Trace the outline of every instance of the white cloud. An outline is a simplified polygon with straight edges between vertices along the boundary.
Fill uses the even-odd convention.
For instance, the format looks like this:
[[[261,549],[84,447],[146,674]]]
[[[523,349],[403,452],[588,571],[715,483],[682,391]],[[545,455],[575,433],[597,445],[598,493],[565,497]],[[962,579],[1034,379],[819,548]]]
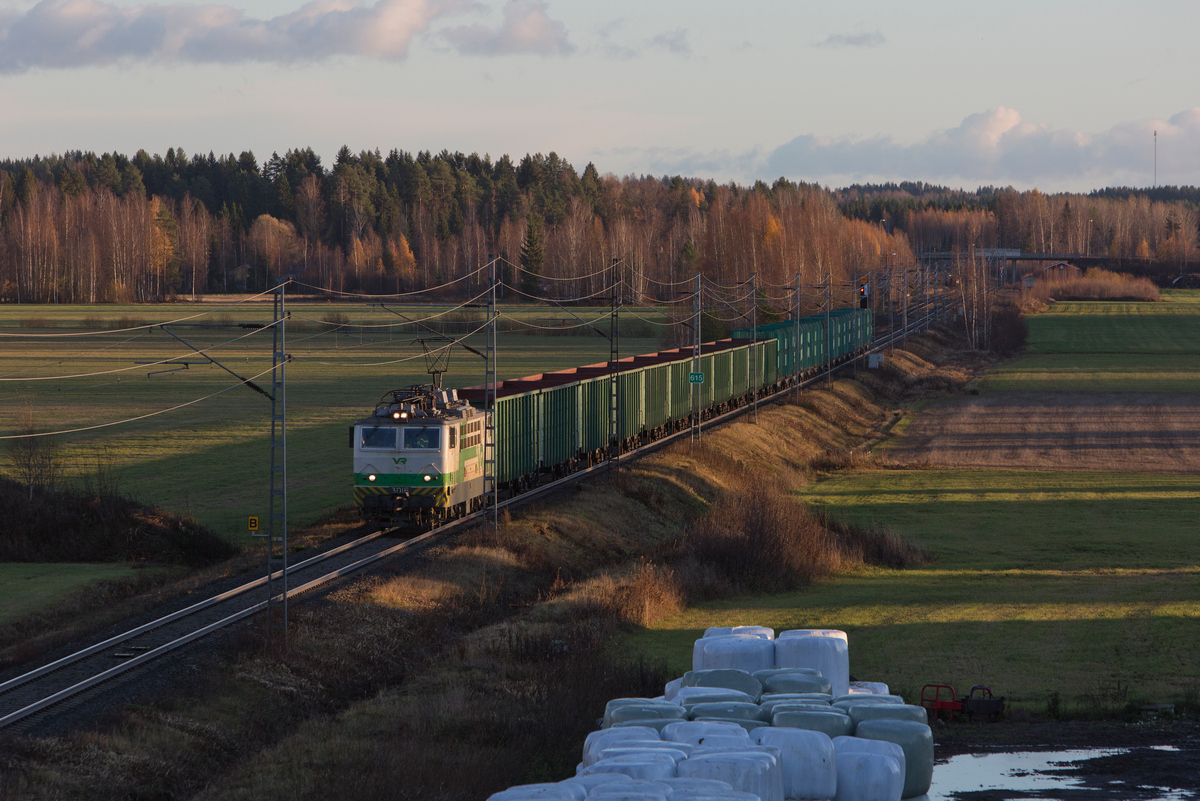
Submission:
[[[688,31],[682,27],[673,30],[664,32],[657,35],[651,40],[651,46],[666,50],[674,55],[690,56],[692,52],[688,39]]]
[[[883,34],[879,30],[874,32],[854,34],[833,34],[815,45],[816,47],[838,48],[852,47],[857,48],[873,48],[885,44],[886,40]]]
[[[503,20],[497,29],[479,24],[453,27],[443,31],[443,36],[462,53],[481,55],[535,54],[546,56],[571,54],[575,49],[569,41],[565,24],[551,18],[547,12],[547,4],[538,0],[508,0],[503,10]]]
[[[1158,131],[1158,184],[1200,185],[1200,106],[1164,119],[1120,123],[1094,135],[1025,121],[1015,109],[999,107],[965,117],[959,126],[934,132],[916,143],[901,143],[890,137],[825,137],[803,134],[774,149],[700,151],[694,148],[626,147],[596,153],[620,165],[619,170],[636,173],[684,175],[747,183],[761,178],[769,183],[780,177],[838,187],[857,182],[917,180],[954,186],[1011,185],[1020,188],[1038,187],[1048,191],[1085,191],[1106,186],[1149,186],[1154,178],[1153,131]]]
[[[623,19],[616,19],[600,27],[596,32],[599,52],[607,58],[615,60],[628,60],[641,57],[652,49],[687,58],[693,54],[688,29],[681,27],[661,32],[648,39],[631,42],[625,32],[627,22]]]
[[[1149,185],[1153,169],[1153,130],[1159,130],[1159,183],[1200,183],[1200,107],[1186,110],[1165,121],[1148,120],[1120,123],[1103,132],[1091,134],[1027,122],[1013,109],[999,107],[966,117],[958,127],[936,132],[914,144],[901,144],[888,137],[861,138],[802,135],[773,150],[763,168],[770,175],[812,179],[879,180],[905,179],[935,181],[959,180],[987,184],[1100,186],[1118,184]]]
[[[175,61],[197,63],[276,62],[312,62],[339,55],[357,55],[396,61],[406,58],[412,38],[427,29],[435,18],[463,7],[461,3],[443,0],[380,0],[373,6],[364,6],[360,0],[313,0],[294,12],[267,19],[250,18],[242,11],[226,5],[147,5],[123,7],[92,0],[42,0],[23,13],[0,14],[0,72],[18,73],[37,68],[74,68],[143,60]]]
[[[625,19],[615,19],[597,29],[597,37],[600,43],[600,51],[608,58],[616,60],[628,60],[640,56],[641,52],[637,49],[616,41],[615,37],[622,34],[625,27]]]

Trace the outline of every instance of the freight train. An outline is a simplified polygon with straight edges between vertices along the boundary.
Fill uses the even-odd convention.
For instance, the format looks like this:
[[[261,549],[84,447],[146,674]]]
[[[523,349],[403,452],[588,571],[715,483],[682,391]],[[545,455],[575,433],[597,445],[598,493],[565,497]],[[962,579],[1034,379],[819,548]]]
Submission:
[[[496,481],[508,497],[607,459],[614,448],[624,453],[691,426],[695,413],[703,421],[789,387],[869,350],[874,332],[871,312],[847,307],[825,314],[734,331],[732,338],[701,344],[697,368],[691,346],[677,349],[503,381],[496,389],[494,402],[483,386],[448,391],[425,385],[387,393],[371,415],[350,426],[356,505],[365,519],[422,531],[485,507],[484,455],[489,419],[494,414]],[[612,431],[612,380],[616,376],[616,432]]]

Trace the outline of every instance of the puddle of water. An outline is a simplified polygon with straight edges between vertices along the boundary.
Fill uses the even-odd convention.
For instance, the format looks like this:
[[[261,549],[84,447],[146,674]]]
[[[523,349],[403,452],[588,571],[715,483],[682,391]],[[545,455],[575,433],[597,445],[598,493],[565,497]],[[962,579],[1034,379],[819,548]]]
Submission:
[[[935,766],[931,790],[920,801],[953,801],[959,794],[990,792],[989,798],[998,801],[1008,797],[996,792],[1014,791],[1019,799],[1029,798],[1029,793],[1036,793],[1035,798],[1054,799],[1053,790],[1083,789],[1084,785],[1080,777],[1060,774],[1064,770],[1070,770],[1073,764],[1086,760],[1125,753],[1127,749],[1084,750],[974,754],[959,755]],[[1190,795],[1164,788],[1153,798],[1157,801],[1172,801],[1194,798]],[[1137,799],[1149,799],[1148,791],[1154,791],[1144,786],[1139,788],[1129,787]],[[1174,746],[1159,746],[1155,750],[1178,751]],[[1120,791],[1119,785],[1110,785],[1110,792]]]

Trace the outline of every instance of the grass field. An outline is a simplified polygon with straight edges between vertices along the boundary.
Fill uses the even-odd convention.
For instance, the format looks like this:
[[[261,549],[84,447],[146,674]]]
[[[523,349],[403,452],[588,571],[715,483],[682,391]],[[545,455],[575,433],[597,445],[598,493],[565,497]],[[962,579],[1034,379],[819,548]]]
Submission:
[[[851,636],[851,671],[857,678],[883,680],[911,699],[925,683],[949,683],[961,689],[983,682],[1023,707],[1042,711],[1056,692],[1069,713],[1106,714],[1130,701],[1196,701],[1200,688],[1200,480],[1192,474],[917,469],[844,472],[813,483],[799,493],[804,500],[833,518],[861,524],[884,524],[928,550],[937,560],[928,569],[899,571],[874,569],[820,581],[799,593],[745,598],[690,609],[631,637],[629,646],[669,659],[674,674],[690,669],[691,642],[709,626],[755,623],[780,629],[816,627],[844,628]],[[1196,391],[1200,380],[1200,292],[1165,293],[1165,303],[1060,303],[1029,320],[1031,337],[1027,353],[996,372],[986,389]]]
[[[1023,705],[1041,706],[1056,691],[1068,703],[1083,705],[1128,690],[1130,699],[1176,699],[1200,687],[1200,537],[1195,534],[1200,513],[1200,482],[1193,476],[1051,473],[1014,471],[872,471],[839,475],[813,485],[802,493],[806,501],[835,518],[858,523],[886,523],[934,554],[938,562],[928,570],[872,570],[819,582],[804,591],[780,596],[746,598],[690,610],[635,638],[633,645],[669,659],[675,673],[689,669],[690,644],[707,627],[755,622],[779,629],[835,626],[851,635],[851,671],[860,678],[882,680],[911,696],[925,683],[990,684]]]
[[[1200,291],[1163,292],[1163,302],[1059,302],[1045,312],[1029,317],[1030,338],[1026,353],[999,369],[982,384],[986,392],[1021,390],[1180,392],[1200,392]]]
[[[1180,569],[1200,564],[1200,528],[1200,479],[1189,475],[970,470],[886,471],[844,473],[811,485],[801,494],[815,509],[836,518],[860,524],[889,526],[912,537],[938,557],[937,568],[948,570],[1049,570],[1072,571],[1134,569]]]
[[[73,592],[103,580],[130,578],[135,572],[135,568],[125,564],[74,564],[0,563],[0,626],[47,605],[60,601]]]
[[[204,361],[159,328],[127,331],[103,330],[201,315],[171,328],[194,347],[212,348],[211,355],[234,372],[269,389],[271,334],[236,326],[271,321],[270,303],[222,308],[218,305],[0,307],[0,433],[13,434],[22,408],[32,402],[39,430],[70,431],[145,416],[123,425],[79,431],[58,437],[68,478],[94,469],[97,459],[111,461],[120,478],[122,491],[143,501],[192,515],[224,536],[248,542],[243,525],[247,514],[265,514],[269,459],[268,434],[270,402],[218,367],[199,363],[167,373],[168,365],[148,366],[136,362],[168,360]],[[403,319],[368,306],[289,303],[287,390],[290,520],[301,525],[350,500],[350,462],[346,437],[347,424],[370,412],[386,391],[429,381],[418,333],[397,329]],[[586,336],[558,330],[546,335],[502,334],[498,346],[498,370],[502,379],[608,360],[609,341],[585,328]],[[658,326],[631,318],[624,321],[620,348],[625,356],[663,348]],[[452,355],[443,385],[453,387],[482,384],[484,359],[457,347]],[[578,325],[571,312],[543,307],[501,307],[504,317],[535,325]],[[457,335],[475,327],[482,310],[459,312],[450,332]],[[574,313],[607,329],[607,309],[577,309]],[[438,313],[449,307],[396,308],[412,320]],[[156,413],[223,391],[215,397],[162,414]],[[467,340],[482,351],[481,336]]]

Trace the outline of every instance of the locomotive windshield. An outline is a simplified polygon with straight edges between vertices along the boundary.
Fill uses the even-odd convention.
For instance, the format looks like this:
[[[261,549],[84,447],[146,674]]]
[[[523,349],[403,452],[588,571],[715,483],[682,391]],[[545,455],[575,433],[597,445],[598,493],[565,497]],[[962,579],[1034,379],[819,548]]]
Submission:
[[[440,450],[440,427],[431,427],[413,428],[404,428],[404,449]]]
[[[374,427],[362,426],[361,431],[361,447],[369,449],[382,449],[395,450],[397,446],[397,429],[393,427]]]

